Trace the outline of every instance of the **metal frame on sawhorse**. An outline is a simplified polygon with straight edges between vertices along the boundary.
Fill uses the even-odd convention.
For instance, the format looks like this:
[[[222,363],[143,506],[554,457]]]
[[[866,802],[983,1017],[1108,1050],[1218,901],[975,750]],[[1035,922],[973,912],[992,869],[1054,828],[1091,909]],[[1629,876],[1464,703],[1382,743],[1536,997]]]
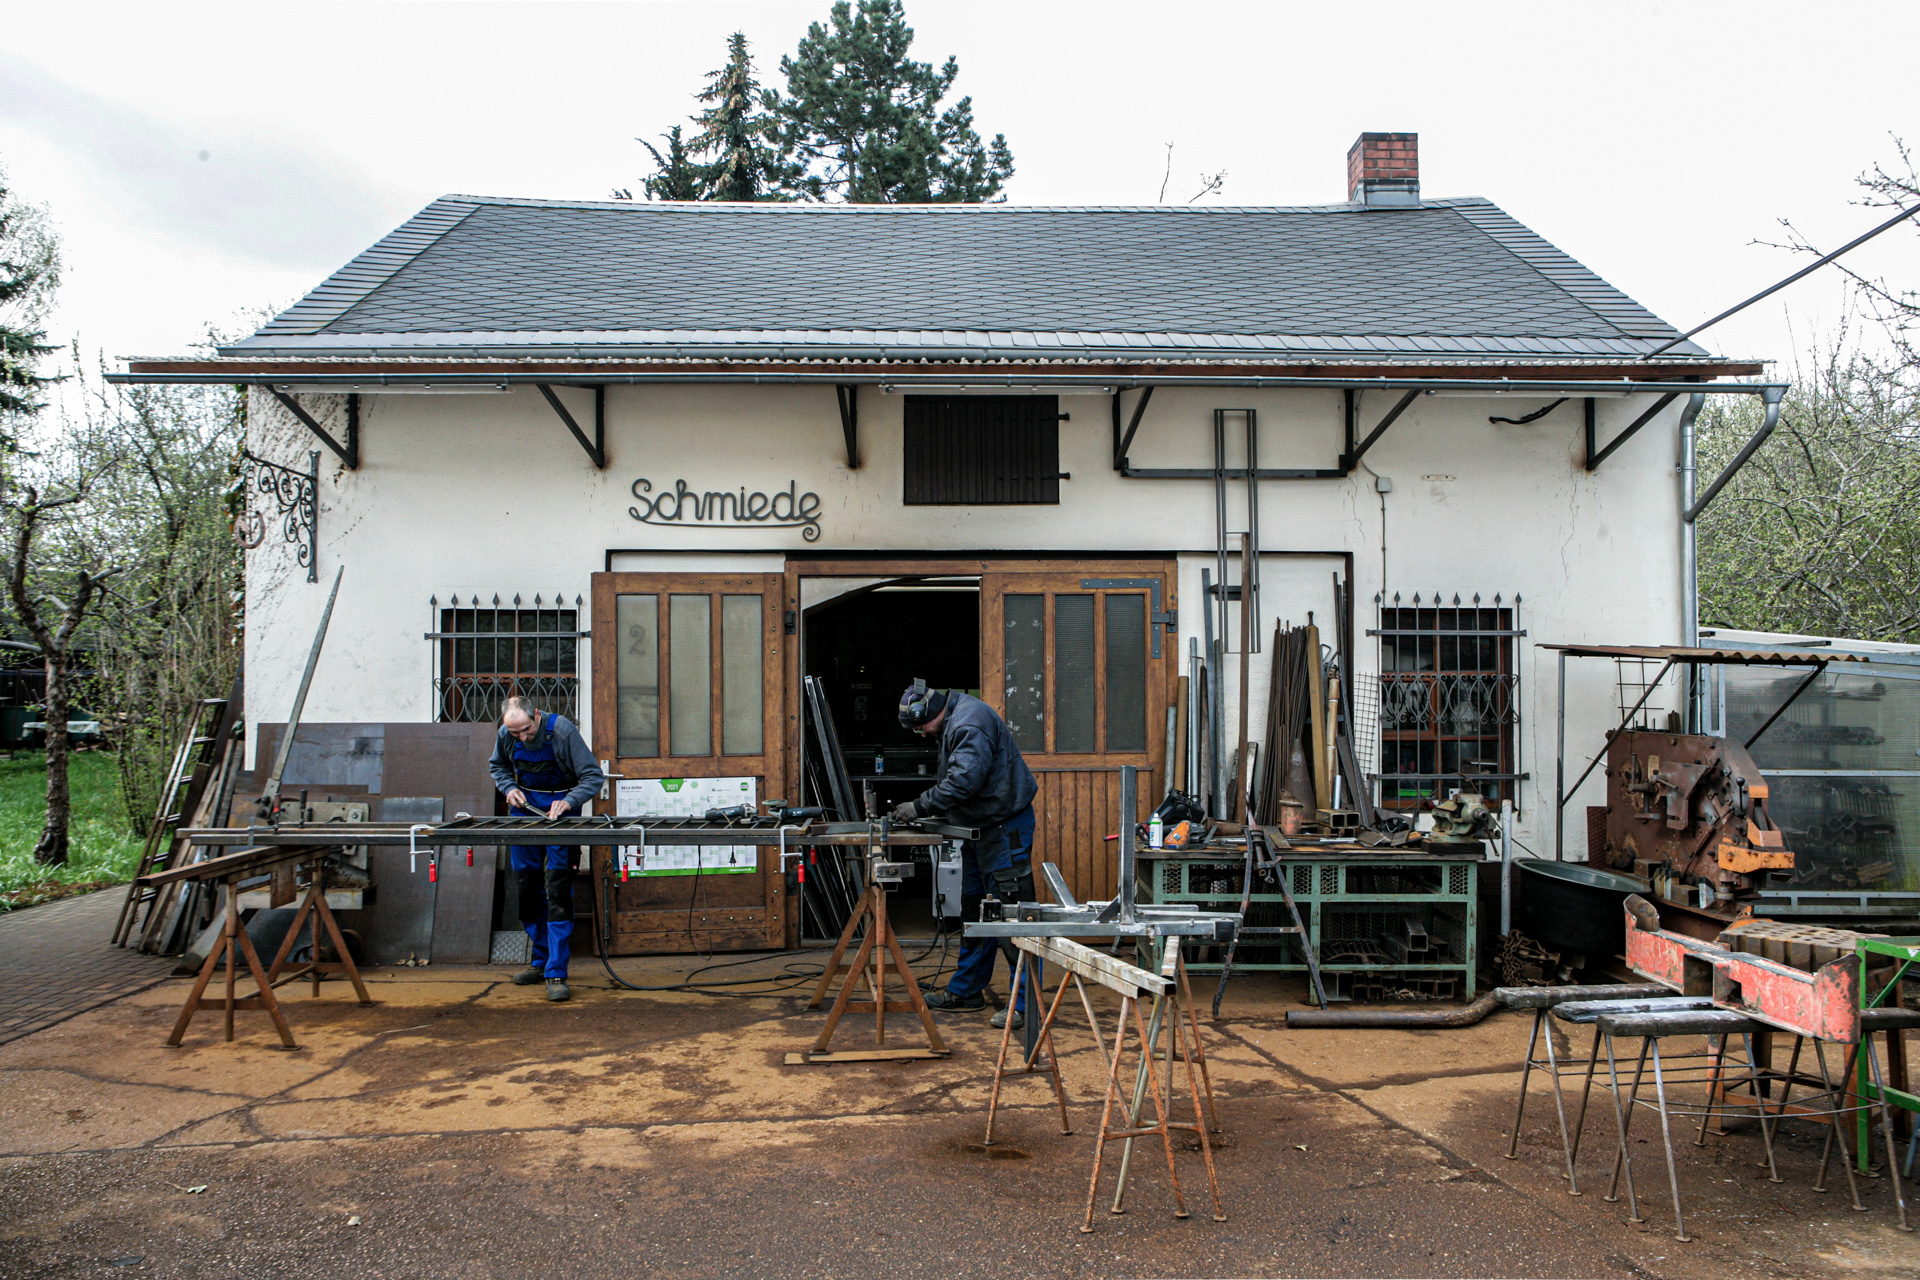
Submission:
[[[1131,965],[1133,977],[1104,982],[1122,996],[1117,1018],[1086,1209],[1081,1231],[1090,1233],[1107,1141],[1117,1138],[1125,1143],[1110,1213],[1123,1214],[1134,1139],[1158,1135],[1162,1142],[1175,1202],[1175,1218],[1189,1217],[1174,1157],[1171,1133],[1176,1130],[1195,1134],[1199,1140],[1209,1186],[1214,1222],[1225,1222],[1208,1130],[1218,1128],[1217,1116],[1211,1125],[1202,1103],[1196,1061],[1204,1064],[1204,1058],[1196,1054],[1198,1028],[1177,939],[1169,941],[1167,966],[1176,970],[1175,975],[1155,975]],[[1113,1123],[1130,1014],[1140,1047],[1133,1095],[1118,1128]],[[1193,1114],[1192,1123],[1172,1121],[1172,1044],[1178,1042]],[[1164,1095],[1154,1065],[1160,1032],[1170,1008],[1174,1030],[1167,1052],[1167,1081]],[[1151,1093],[1156,1119],[1150,1126],[1139,1122],[1144,1094]],[[1152,1025],[1142,1016],[1139,1003],[1142,992],[1153,995]],[[1210,1081],[1206,1101],[1211,1108]]]
[[[1105,1073],[1109,1065],[1097,1018],[1082,981],[1082,973],[1103,965],[1132,968],[1086,947],[1063,940],[1019,937],[1008,940],[1018,953],[1010,991],[1019,992],[1025,983],[1028,1009],[1040,1008],[1041,994],[1037,971],[1048,958],[1064,971],[1061,982],[1043,1020],[1025,1019],[1023,1064],[1010,1072],[1005,1066],[1013,1032],[1011,1017],[1004,1028],[990,1096],[984,1145],[990,1148],[1002,1083],[1008,1076],[1035,1074],[1041,1070],[1038,1051],[1043,1040],[1046,1048],[1045,1069],[1049,1074],[1060,1110],[1063,1136],[1072,1134],[1051,1031],[1070,983],[1078,991]],[[1036,963],[1027,964],[1030,955]]]
[[[816,1041],[807,1052],[786,1054],[783,1065],[946,1058],[950,1055],[928,1009],[888,917],[885,884],[871,877],[860,902],[844,929],[807,1007],[819,1009],[833,980],[844,973],[844,981]],[[843,1016],[849,1012],[874,1012],[876,1049],[833,1052],[828,1048]],[[928,1048],[884,1048],[887,1012],[916,1013],[930,1043]],[[906,991],[906,1000],[889,1000],[886,991],[888,956]],[[862,921],[869,925],[851,964],[841,963]],[[869,987],[869,999],[853,999],[862,981]]]
[[[1225,1221],[1199,1082],[1205,1071],[1203,1052],[1198,1050],[1198,1024],[1179,948],[1183,940],[1214,945],[1230,943],[1243,918],[1236,913],[1203,912],[1190,907],[1140,907],[1135,900],[1137,868],[1133,823],[1138,769],[1122,765],[1119,790],[1120,829],[1117,895],[1109,902],[1081,904],[1073,896],[1055,864],[1042,863],[1041,871],[1057,901],[1000,904],[999,914],[965,925],[966,938],[1011,939],[1023,953],[1051,960],[1121,996],[1112,1050],[1107,1059],[1107,1081],[1083,1230],[1090,1233],[1107,1141],[1148,1136],[1162,1138],[1179,1218],[1189,1217],[1174,1161],[1171,1134],[1175,1129],[1197,1133],[1205,1162],[1216,1221]],[[1193,1124],[1171,1121],[1172,1049],[1168,1050],[1168,1090],[1164,1097],[1153,1064],[1160,1031],[1170,1009],[1193,1110]],[[1130,938],[1162,943],[1164,975],[1097,954],[1070,938]],[[1119,1127],[1113,1123],[1129,1020],[1137,1035],[1140,1055],[1134,1099]],[[1155,996],[1155,1029],[1150,1032],[1138,1006],[1142,992]],[[1149,1090],[1153,1096],[1156,1124],[1140,1126],[1139,1108]],[[1125,1158],[1112,1212],[1122,1212],[1127,1169]],[[1038,1007],[1037,995],[1031,999],[1029,1017]]]

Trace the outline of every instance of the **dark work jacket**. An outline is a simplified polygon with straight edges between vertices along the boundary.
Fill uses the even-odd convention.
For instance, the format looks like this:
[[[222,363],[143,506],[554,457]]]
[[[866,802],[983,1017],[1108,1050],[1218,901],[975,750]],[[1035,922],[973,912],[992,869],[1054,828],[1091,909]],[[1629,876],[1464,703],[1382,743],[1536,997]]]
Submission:
[[[543,735],[552,747],[555,760],[563,774],[571,776],[573,782],[565,794],[575,815],[582,813],[586,804],[597,796],[605,783],[604,773],[576,726],[566,717],[551,713],[543,713]],[[489,769],[498,789],[503,795],[518,786],[515,776],[512,751],[517,739],[503,726],[497,729],[495,749],[489,763]],[[542,739],[536,738],[534,745],[540,745]]]
[[[1038,787],[1005,721],[990,706],[960,691],[949,691],[945,722],[942,726],[939,756],[940,781],[916,799],[916,806],[923,815],[941,814],[954,825],[987,828],[1005,822],[1030,806]]]

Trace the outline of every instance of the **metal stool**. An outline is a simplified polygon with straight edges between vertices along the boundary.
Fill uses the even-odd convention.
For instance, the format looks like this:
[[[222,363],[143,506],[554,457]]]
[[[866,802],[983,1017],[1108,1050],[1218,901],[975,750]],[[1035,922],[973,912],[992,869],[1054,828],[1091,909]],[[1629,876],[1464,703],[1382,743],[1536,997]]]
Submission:
[[[1748,1072],[1756,1099],[1761,1096],[1758,1073],[1753,1061],[1752,1036],[1771,1028],[1736,1012],[1707,1008],[1626,1013],[1601,1013],[1597,1018],[1597,1035],[1606,1045],[1618,1143],[1607,1201],[1617,1201],[1620,1176],[1625,1173],[1630,1209],[1629,1222],[1646,1221],[1639,1211],[1629,1144],[1631,1123],[1635,1108],[1642,1104],[1639,1095],[1650,1053],[1678,1240],[1688,1242],[1671,1139],[1670,1117],[1676,1109],[1668,1104],[1667,1087],[1669,1063],[1681,1063],[1681,1083],[1688,1072],[1700,1069],[1685,1064],[1704,1059],[1710,1096],[1702,1114],[1702,1134],[1712,1110],[1715,1084],[1725,1069],[1728,1043],[1736,1035],[1746,1043]],[[1632,1082],[1623,1107],[1614,1039],[1625,1036],[1642,1039]],[[1666,1037],[1697,1035],[1707,1039],[1703,1054],[1662,1055],[1659,1042]],[[1774,1162],[1771,1129],[1763,1102],[1757,1109],[1771,1179],[1780,1182]],[[1724,1116],[1728,1095],[1720,1092]]]
[[[1633,1001],[1636,1009],[1655,999],[1667,999],[1664,986],[1609,984],[1580,986],[1498,988],[1495,994],[1507,1008],[1532,1009],[1534,1013],[1507,1157],[1515,1160],[1531,1076],[1536,1066],[1547,1072],[1552,1080],[1556,1112],[1571,1195],[1580,1195],[1574,1171],[1587,1097],[1583,1090],[1578,1116],[1570,1131],[1567,1123],[1565,1100],[1559,1083],[1563,1074],[1579,1069],[1558,1061],[1550,1028],[1544,1028],[1547,1015],[1570,1004],[1597,1005],[1618,1009],[1617,1001]],[[1590,1089],[1595,1060],[1591,1054],[1586,1071],[1587,1088]],[[1544,1040],[1545,1058],[1536,1056]],[[1593,1054],[1597,1054],[1598,1036],[1596,1032]],[[1592,1015],[1577,1020],[1592,1022]]]

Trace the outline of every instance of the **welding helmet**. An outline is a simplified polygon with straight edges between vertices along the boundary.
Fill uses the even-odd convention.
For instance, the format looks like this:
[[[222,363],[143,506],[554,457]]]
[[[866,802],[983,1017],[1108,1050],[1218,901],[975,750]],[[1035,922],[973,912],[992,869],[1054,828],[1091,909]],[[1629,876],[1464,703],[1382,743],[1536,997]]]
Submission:
[[[946,709],[947,693],[943,690],[930,690],[924,679],[916,679],[912,685],[902,693],[898,713],[900,723],[906,728],[917,729],[932,721]]]

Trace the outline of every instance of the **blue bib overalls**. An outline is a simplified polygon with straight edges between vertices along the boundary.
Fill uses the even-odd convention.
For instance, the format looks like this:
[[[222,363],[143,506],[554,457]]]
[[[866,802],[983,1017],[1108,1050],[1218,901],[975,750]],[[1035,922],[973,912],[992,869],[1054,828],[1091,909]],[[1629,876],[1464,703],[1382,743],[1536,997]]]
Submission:
[[[980,901],[990,890],[1004,902],[1031,901],[1036,897],[1030,859],[1035,829],[1035,817],[1031,805],[998,826],[984,830],[978,840],[963,843],[962,920],[978,920]],[[1001,945],[1000,939],[962,939],[959,961],[947,989],[955,996],[972,997],[981,993],[989,983]],[[1014,992],[1013,1008],[1023,1011],[1025,990]]]
[[[510,867],[517,881],[519,918],[530,939],[530,965],[543,971],[548,979],[566,979],[573,926],[573,878],[575,851],[571,846],[511,846]],[[519,816],[545,816],[553,801],[565,799],[577,780],[566,775],[553,748],[554,714],[544,714],[541,733],[530,743],[514,740],[511,750],[511,766],[517,786],[527,795],[527,807],[513,810]]]

